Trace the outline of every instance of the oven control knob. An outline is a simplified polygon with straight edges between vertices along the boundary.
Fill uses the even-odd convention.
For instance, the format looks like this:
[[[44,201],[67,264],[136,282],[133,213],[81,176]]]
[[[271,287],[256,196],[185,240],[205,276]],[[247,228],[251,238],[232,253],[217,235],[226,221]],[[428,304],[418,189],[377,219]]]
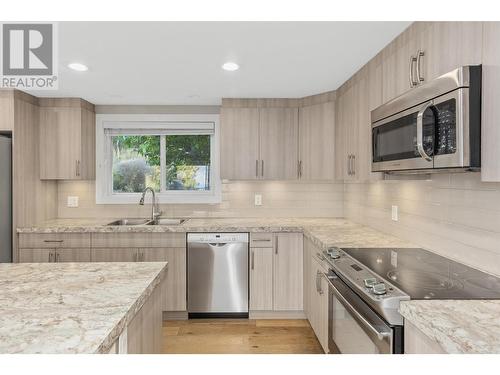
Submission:
[[[363,282],[366,288],[372,288],[375,284],[379,283],[378,282],[376,278],[366,278],[368,279],[364,279]]]
[[[377,295],[382,295],[386,294],[387,290],[385,284],[383,283],[380,283],[373,285],[372,289],[374,294]]]
[[[327,253],[331,259],[336,259],[340,258],[340,249],[336,247],[330,247],[332,248],[328,248]]]

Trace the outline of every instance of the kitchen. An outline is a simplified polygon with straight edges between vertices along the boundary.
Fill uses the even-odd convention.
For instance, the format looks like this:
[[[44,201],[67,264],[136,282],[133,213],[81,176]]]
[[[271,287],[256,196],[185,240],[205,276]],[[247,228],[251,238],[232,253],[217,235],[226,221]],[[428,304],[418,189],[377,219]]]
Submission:
[[[0,95],[0,195],[0,354],[92,354],[189,354],[326,354],[329,362],[342,354],[500,354],[500,278],[499,239],[500,165],[497,97],[500,93],[500,22],[478,21],[350,22],[212,22],[61,22],[35,23],[2,22],[2,35],[9,35],[10,65],[15,64],[13,45],[21,32],[51,33],[58,88],[25,89],[4,80]],[[344,49],[345,57],[323,47],[328,43]],[[28,51],[44,65],[44,54]],[[276,49],[276,55],[265,62],[262,56]],[[196,59],[200,50],[205,53],[205,64]],[[152,48],[168,42],[169,50]],[[298,49],[308,58],[294,58]],[[4,68],[3,76],[17,76]],[[314,62],[316,71],[304,69]],[[130,57],[130,44],[137,50]]]

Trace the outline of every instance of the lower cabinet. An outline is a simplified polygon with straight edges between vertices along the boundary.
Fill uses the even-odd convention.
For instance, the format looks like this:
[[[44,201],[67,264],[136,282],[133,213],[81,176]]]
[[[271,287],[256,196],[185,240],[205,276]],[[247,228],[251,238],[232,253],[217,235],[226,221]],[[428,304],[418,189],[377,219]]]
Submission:
[[[163,311],[174,312],[183,312],[187,311],[186,302],[186,239],[184,233],[96,233],[92,235],[92,261],[97,262],[168,262],[165,283],[165,291],[162,295],[161,300]]]
[[[250,302],[249,304],[250,310],[266,311],[273,310],[273,248],[250,248]]]
[[[303,311],[303,235],[300,233],[279,233],[275,235],[273,269],[274,267],[273,284],[274,297],[273,306],[274,311]]]
[[[446,353],[440,345],[436,342],[432,340],[421,331],[414,325],[406,320],[404,326],[404,350],[405,354],[444,354]]]
[[[328,285],[324,275],[327,270],[319,262],[316,257],[313,257],[311,263],[311,275],[313,279],[310,285],[313,287],[310,293],[310,323],[323,349],[327,354],[328,350]]]
[[[163,311],[184,311],[187,309],[186,304],[186,251],[185,246],[181,248],[142,248],[138,249],[140,260],[148,262],[164,261],[168,262],[167,271],[165,282],[166,293],[164,293],[163,307]]]
[[[250,312],[270,312],[272,316],[280,317],[289,314],[302,313],[304,308],[303,303],[303,233],[252,233],[250,237]]]
[[[321,255],[320,249],[315,246],[309,239],[304,238],[304,309],[309,322],[319,341],[325,353],[328,353],[328,283],[323,274],[328,271],[320,259]]]
[[[53,249],[34,249],[28,248],[30,249],[19,249],[19,263],[40,263],[51,262],[53,261],[54,251]]]
[[[138,248],[93,248],[91,257],[93,262],[134,262],[138,260]]]
[[[56,249],[40,248],[42,249],[34,248],[23,248],[19,250],[19,262],[24,263],[34,263],[57,262],[90,262],[91,259],[90,248],[60,248]]]

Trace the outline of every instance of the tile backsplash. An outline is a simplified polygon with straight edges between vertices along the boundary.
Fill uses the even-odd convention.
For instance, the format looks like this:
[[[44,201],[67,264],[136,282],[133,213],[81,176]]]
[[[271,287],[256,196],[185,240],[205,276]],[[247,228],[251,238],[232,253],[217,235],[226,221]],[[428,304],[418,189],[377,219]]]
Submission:
[[[273,182],[261,181],[249,182],[228,182],[222,184],[222,202],[218,204],[183,204],[161,205],[163,216],[176,217],[320,217],[343,217],[343,183],[337,183]],[[58,185],[58,218],[124,217],[147,217],[150,213],[150,206],[110,204],[112,205],[96,205],[95,200],[95,181],[60,181]],[[78,196],[79,204],[77,208],[67,207],[67,196]],[[254,206],[254,194],[262,194],[262,206]]]
[[[479,173],[433,174],[429,180],[388,180],[365,183],[349,183],[344,185],[344,213],[347,218],[409,241],[417,245],[434,251],[440,254],[485,271],[500,275],[500,183],[481,183]],[[399,220],[394,222],[391,218],[391,208],[394,204],[398,206]]]

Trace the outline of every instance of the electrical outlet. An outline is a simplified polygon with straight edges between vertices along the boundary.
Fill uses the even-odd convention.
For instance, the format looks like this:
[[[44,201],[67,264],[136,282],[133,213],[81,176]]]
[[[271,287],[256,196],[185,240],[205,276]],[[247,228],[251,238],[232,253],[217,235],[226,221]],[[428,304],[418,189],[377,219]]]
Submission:
[[[392,220],[394,221],[398,221],[398,206],[396,205],[392,205]]]
[[[67,207],[70,207],[75,208],[79,206],[79,197],[77,196],[68,196],[67,199]]]
[[[261,206],[262,204],[262,195],[260,194],[255,194],[254,198],[254,202],[255,206]]]

